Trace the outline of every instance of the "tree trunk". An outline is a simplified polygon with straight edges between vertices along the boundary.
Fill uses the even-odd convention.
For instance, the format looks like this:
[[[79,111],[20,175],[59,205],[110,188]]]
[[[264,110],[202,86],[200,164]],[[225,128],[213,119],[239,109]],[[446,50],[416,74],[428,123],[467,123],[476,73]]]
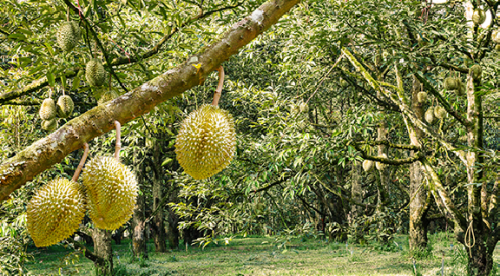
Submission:
[[[362,169],[360,161],[354,161],[352,165],[351,192],[351,198],[357,202],[363,202],[362,185]],[[363,214],[363,209],[361,206],[353,204],[351,208],[350,217],[350,225],[351,231],[354,231],[353,237],[355,243],[364,243],[363,226],[360,222],[360,219]]]
[[[104,264],[100,264],[96,262],[94,264],[97,271],[96,275],[113,275],[113,261],[111,241],[111,231],[104,230],[96,228],[93,231],[92,235],[94,243],[94,254],[106,260]]]
[[[162,145],[160,139],[155,139],[153,146],[153,160],[152,164],[155,177],[154,176],[153,183],[153,210],[156,210],[161,201],[163,197],[162,183],[163,177],[165,174],[161,165],[162,162],[160,154]],[[156,252],[166,252],[166,237],[164,219],[164,213],[163,207],[158,210],[153,220],[153,233],[155,248]],[[159,138],[164,138],[160,136]]]
[[[178,249],[179,247],[179,240],[180,232],[178,228],[179,222],[179,218],[177,214],[171,209],[173,208],[168,207],[167,232],[166,231],[168,241],[169,243],[169,247],[172,249]],[[170,202],[175,202],[171,200]]]
[[[375,211],[376,215],[379,219],[377,223],[378,224],[377,237],[378,241],[384,244],[388,243],[389,239],[388,233],[381,233],[380,229],[386,229],[387,221],[383,218],[386,216],[380,215],[385,211],[385,207],[387,204],[388,197],[386,191],[388,187],[389,181],[389,172],[388,165],[382,164],[380,169],[378,170],[379,174],[379,180],[377,188],[377,194],[378,198],[377,207]],[[381,121],[377,130],[378,134],[377,136],[377,140],[387,140],[388,136],[387,129],[385,121]],[[387,155],[387,147],[384,145],[378,145],[378,156]]]
[[[429,207],[429,202],[430,198],[426,187],[424,187],[422,165],[420,161],[410,164],[410,195],[409,234],[409,243],[410,251],[417,254],[426,250],[428,241],[427,236],[427,231],[428,221],[426,217]],[[418,119],[423,120],[424,114],[423,103],[418,101],[418,93],[421,91],[420,82],[414,77],[412,93],[412,109]],[[418,128],[413,128],[409,130],[411,145],[421,146],[421,140],[424,135],[423,131]],[[411,151],[411,155],[414,156],[415,152]]]
[[[132,223],[133,235],[132,239],[133,249],[134,256],[138,258],[148,258],[147,247],[147,243],[145,221],[145,198],[144,179],[145,181],[144,172],[144,167],[142,163],[136,166],[137,178],[138,183],[141,191],[137,197],[137,206],[133,214]],[[136,152],[134,154],[134,158],[136,161],[139,159]],[[144,147],[143,139],[139,144],[141,144],[141,142]]]

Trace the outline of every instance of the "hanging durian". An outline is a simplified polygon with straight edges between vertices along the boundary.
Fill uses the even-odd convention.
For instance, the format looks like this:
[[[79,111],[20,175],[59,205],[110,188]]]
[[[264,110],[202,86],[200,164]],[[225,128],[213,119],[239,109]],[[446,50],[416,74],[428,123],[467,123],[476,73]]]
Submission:
[[[88,83],[92,86],[100,86],[104,83],[106,75],[105,72],[104,68],[100,61],[97,59],[91,59],[86,65],[86,79]]]
[[[59,178],[48,183],[38,190],[35,196],[32,197],[27,207],[27,228],[34,242],[37,247],[43,247],[58,243],[72,235],[79,227],[85,213],[85,202],[84,197],[77,183],[63,178]]]
[[[482,69],[480,65],[476,64],[470,68],[469,73],[472,77],[474,81],[479,81],[481,78],[482,73]]]
[[[447,112],[443,107],[439,106],[438,105],[435,109],[434,107],[434,113],[435,117],[439,119],[443,119],[446,116]]]
[[[299,104],[299,108],[300,112],[305,113],[307,113],[309,111],[309,107],[307,103],[306,102],[302,102]]]
[[[57,118],[52,118],[54,119],[46,120],[42,120],[42,129],[46,130],[46,131],[50,132],[56,129],[58,125],[57,120]]]
[[[55,118],[57,112],[56,111],[56,106],[54,100],[50,99],[52,98],[46,98],[42,103],[39,112],[39,114],[42,120],[50,120],[54,118]]]
[[[62,95],[64,96],[60,96],[57,102],[57,109],[59,117],[64,118],[68,118],[66,117],[70,116],[73,111],[74,107],[74,105],[73,101],[70,96],[66,95]]]
[[[221,171],[230,164],[236,149],[236,138],[234,125],[232,116],[227,111],[220,109],[217,105],[221,94],[224,76],[223,68],[219,66],[219,85],[214,95],[214,99],[211,105],[203,105],[199,109],[192,112],[183,120],[176,140],[175,149],[177,159],[187,174],[191,175],[195,179],[205,179]]]
[[[373,164],[374,162],[370,160],[364,160],[362,165],[365,172],[368,172],[372,170],[374,164]]]
[[[56,35],[57,37],[57,42],[63,51],[69,52],[70,51],[75,47],[79,40],[81,34],[80,29],[77,22],[66,22],[62,23],[58,30]]]
[[[135,176],[129,168],[119,162],[120,143],[120,123],[115,120],[116,132],[116,139],[115,154],[114,158],[101,156],[95,157],[85,165],[85,169],[82,175],[83,185],[85,188],[87,200],[88,215],[94,223],[97,228],[109,230],[113,230],[117,229],[128,221],[131,217],[135,208],[138,191],[138,184]]]
[[[380,171],[384,170],[386,168],[386,164],[384,163],[379,162],[375,162],[376,169]],[[383,154],[378,157],[384,158],[388,158],[387,154],[383,153]]]
[[[424,116],[426,121],[428,122],[426,123],[432,124],[434,120],[434,109],[433,107],[429,107],[427,111],[426,111]]]
[[[425,92],[419,92],[417,95],[417,99],[419,103],[425,103],[427,100],[427,93]]]
[[[484,23],[486,18],[486,14],[484,10],[480,9],[475,9],[472,16],[472,22],[473,20],[474,24],[479,25]]]
[[[457,89],[457,82],[455,78],[451,77],[447,77],[444,81],[444,88],[447,90],[453,90]]]
[[[458,96],[462,96],[465,95],[466,90],[466,86],[465,85],[459,77],[458,79],[458,87],[456,91],[454,92],[456,92]]]
[[[98,105],[101,105],[105,103],[114,99],[119,96],[117,92],[113,89],[107,91],[101,95],[101,96],[98,101]]]

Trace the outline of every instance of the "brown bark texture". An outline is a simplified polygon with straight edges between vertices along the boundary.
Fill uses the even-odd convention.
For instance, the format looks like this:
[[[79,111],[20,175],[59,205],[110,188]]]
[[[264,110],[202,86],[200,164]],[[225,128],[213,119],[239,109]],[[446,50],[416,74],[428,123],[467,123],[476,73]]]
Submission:
[[[353,236],[355,243],[361,243],[364,241],[363,224],[360,220],[363,216],[363,209],[361,206],[352,204],[351,208],[350,217],[350,223],[351,231],[354,231]],[[352,199],[358,202],[363,202],[362,177],[362,166],[360,161],[354,161],[352,165],[351,190],[351,195]]]
[[[119,121],[122,125],[152,110],[156,105],[182,93],[187,90],[203,83],[206,77],[226,60],[251,41],[278,21],[280,17],[290,10],[300,0],[272,0],[263,4],[249,16],[234,25],[219,39],[211,45],[205,48],[182,64],[147,82],[133,90],[105,104],[94,108],[67,123],[46,137],[37,141],[13,157],[3,162],[0,166],[0,201],[7,199],[12,192],[31,180],[37,175],[60,161],[71,152],[80,148],[87,142],[114,129],[113,120]],[[194,65],[202,65],[198,70]]]
[[[132,245],[134,256],[138,258],[148,258],[147,245],[146,227],[145,218],[145,195],[144,179],[145,181],[144,172],[144,165],[142,162],[136,166],[137,179],[141,192],[138,194],[137,199],[136,207],[134,210],[132,218],[132,227],[133,231],[132,240]],[[135,153],[134,157],[136,161],[140,159]],[[144,145],[143,140],[138,143],[140,145]]]
[[[163,192],[162,181],[165,174],[161,165],[161,156],[160,154],[162,146],[161,141],[164,139],[155,139],[153,146],[153,159],[150,165],[153,166],[154,177],[152,185],[153,185],[153,210],[157,209],[163,197]],[[156,252],[166,252],[166,236],[164,220],[164,212],[162,206],[155,215],[153,222],[154,225],[153,230],[153,236],[155,247]]]
[[[97,275],[113,275],[113,259],[111,237],[111,232],[106,230],[95,228],[93,231],[92,235],[94,243],[94,254],[104,259],[105,261],[104,263],[94,262],[94,264],[99,274]]]

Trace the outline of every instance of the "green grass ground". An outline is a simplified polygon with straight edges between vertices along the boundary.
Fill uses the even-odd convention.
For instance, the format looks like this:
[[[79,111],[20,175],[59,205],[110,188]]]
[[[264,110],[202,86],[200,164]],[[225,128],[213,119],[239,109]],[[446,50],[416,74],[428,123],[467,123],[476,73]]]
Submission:
[[[165,253],[155,253],[153,243],[147,244],[150,251],[149,260],[132,260],[129,240],[125,240],[121,245],[113,245],[115,272],[119,275],[275,275],[414,275],[415,267],[421,275],[441,275],[441,267],[444,255],[444,275],[465,275],[466,252],[461,245],[456,245],[451,234],[440,233],[430,236],[432,251],[425,257],[414,261],[408,254],[408,237],[403,235],[396,237],[389,251],[374,244],[363,246],[353,246],[349,244],[333,242],[329,244],[323,241],[295,239],[289,242],[286,249],[277,246],[273,237],[246,237],[234,238],[230,245],[209,246],[204,249],[197,247],[190,247],[186,250],[176,250]],[[70,253],[74,252],[61,246],[53,246],[43,250],[33,249],[34,259],[25,266],[32,275],[94,275],[93,264],[84,257]],[[495,258],[497,267],[499,258],[499,248],[497,248]]]

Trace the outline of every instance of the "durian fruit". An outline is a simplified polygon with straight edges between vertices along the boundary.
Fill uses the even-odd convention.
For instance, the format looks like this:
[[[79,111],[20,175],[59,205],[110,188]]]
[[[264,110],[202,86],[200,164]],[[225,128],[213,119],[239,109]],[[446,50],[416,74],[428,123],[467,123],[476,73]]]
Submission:
[[[434,109],[433,107],[429,107],[427,111],[426,111],[424,115],[425,119],[428,122],[426,123],[432,124],[434,120]]]
[[[457,88],[456,92],[458,96],[462,96],[465,95],[466,91],[466,87],[465,85],[459,77],[458,80],[458,90]]]
[[[453,90],[457,89],[457,82],[455,78],[451,77],[447,77],[444,81],[444,88],[447,90]]]
[[[298,115],[299,109],[298,105],[295,104],[291,104],[290,109],[290,114],[293,116],[295,116],[297,113]]]
[[[481,77],[482,71],[482,69],[480,65],[476,64],[477,65],[473,65],[470,69],[469,72],[471,75],[474,81],[479,81]]]
[[[362,165],[365,172],[368,172],[372,170],[374,164],[373,164],[374,162],[370,160],[364,160]]]
[[[57,118],[52,118],[54,119],[47,120],[43,120],[42,123],[42,129],[43,129],[49,132],[54,130],[56,129],[58,125],[57,122]]]
[[[307,103],[305,102],[301,102],[299,106],[299,108],[300,112],[305,113],[307,113],[309,111],[309,107]]]
[[[484,10],[480,9],[475,9],[472,16],[472,22],[473,20],[474,24],[479,25],[484,23],[486,18],[486,14]]]
[[[43,101],[39,111],[39,114],[42,120],[50,120],[54,118],[55,118],[57,112],[56,111],[56,106],[54,100],[50,99],[52,98],[48,98]]]
[[[434,107],[434,113],[435,117],[439,119],[443,119],[446,116],[447,112],[443,107],[439,106],[438,105],[435,109]]]
[[[82,174],[82,180],[85,188],[87,199],[88,216],[91,218],[97,228],[109,230],[116,230],[130,219],[135,208],[138,191],[138,186],[136,178],[130,169],[112,157],[104,157],[100,156],[94,158],[87,163]]]
[[[100,86],[104,83],[106,75],[105,72],[104,68],[101,62],[97,59],[91,59],[86,65],[86,79],[88,83],[92,86]]]
[[[209,105],[203,105],[199,109],[192,112],[183,120],[176,140],[175,149],[178,162],[184,168],[185,172],[197,180],[207,178],[221,171],[228,166],[232,159],[235,152],[236,138],[233,120],[232,116],[226,111],[221,109],[217,106]]]
[[[58,30],[56,35],[57,37],[57,41],[58,45],[63,49],[61,50],[68,52],[72,50],[75,47],[79,40],[81,33],[80,29],[77,22],[66,22],[62,24],[61,25]]]
[[[417,95],[417,99],[419,103],[425,103],[427,100],[427,93],[425,92],[419,92]]]
[[[101,105],[109,101],[110,101],[119,96],[117,92],[112,89],[112,90],[107,91],[101,95],[101,96],[98,101],[98,105]]]
[[[492,35],[491,38],[494,43],[500,44],[500,29],[499,29],[492,31]]]
[[[70,96],[66,95],[62,95],[64,96],[60,96],[57,102],[57,109],[59,117],[64,118],[68,118],[66,117],[70,116],[73,111],[74,107],[74,105],[73,101]]]
[[[379,162],[375,162],[376,169],[380,171],[384,170],[386,168],[386,164]],[[383,154],[378,157],[387,158],[388,158],[387,154],[383,153],[385,154]]]
[[[79,227],[85,213],[85,198],[78,184],[70,180],[62,178],[59,178],[44,185],[31,199],[27,207],[27,228],[34,242],[37,247],[43,247],[55,244],[71,236]]]

